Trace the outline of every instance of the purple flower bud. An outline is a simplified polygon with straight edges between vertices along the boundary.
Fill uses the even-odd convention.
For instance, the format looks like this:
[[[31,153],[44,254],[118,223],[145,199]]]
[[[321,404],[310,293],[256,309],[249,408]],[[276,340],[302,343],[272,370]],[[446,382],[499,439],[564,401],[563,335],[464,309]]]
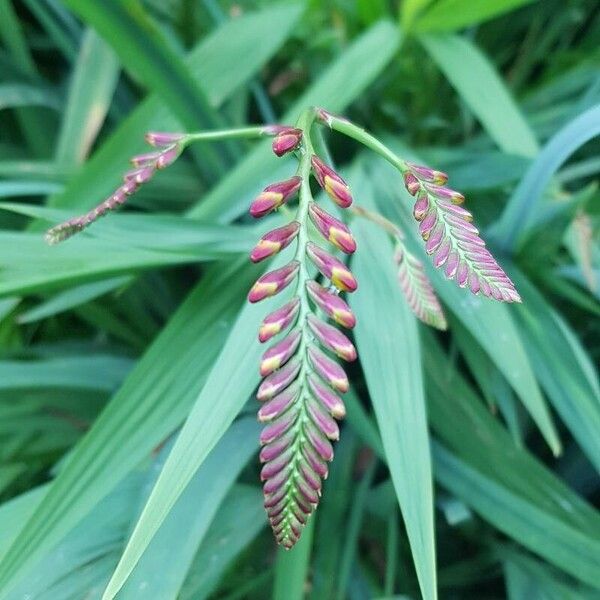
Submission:
[[[264,463],[274,459],[287,449],[291,445],[295,438],[294,431],[286,433],[278,439],[262,447],[260,451],[259,458],[262,463]]]
[[[171,165],[180,155],[183,150],[183,146],[180,144],[175,144],[172,146],[168,147],[162,151],[156,162],[157,169],[163,169]]]
[[[415,176],[415,175],[410,172],[406,172],[403,176],[406,189],[410,194],[414,196],[418,193],[421,188],[421,185],[419,181]]]
[[[295,176],[290,179],[267,186],[263,191],[253,202],[250,207],[250,213],[253,217],[258,218],[265,216],[285,203],[295,195],[301,184],[302,179],[298,176]]]
[[[347,328],[353,328],[356,323],[356,319],[354,315],[346,302],[339,297],[339,295],[330,292],[320,285],[313,281],[308,281],[306,285],[310,296],[317,305],[331,318],[339,324]]]
[[[419,230],[421,235],[424,240],[428,240],[431,231],[437,223],[437,212],[435,209],[431,209],[426,215],[420,223]]]
[[[302,451],[308,463],[311,467],[318,475],[324,479],[328,478],[328,469],[327,464],[315,451],[310,445],[303,445]]]
[[[258,420],[261,422],[267,422],[277,417],[288,409],[298,398],[300,391],[300,387],[299,382],[296,381],[282,392],[262,405],[258,413]]]
[[[285,266],[265,274],[258,279],[251,289],[248,295],[249,302],[254,303],[276,294],[280,292],[288,286],[294,279],[297,275],[300,266],[300,262],[293,260]]]
[[[260,435],[260,441],[261,445],[268,444],[278,438],[290,428],[294,423],[298,414],[298,410],[291,410],[284,413],[265,427],[263,429]]]
[[[352,203],[352,197],[348,185],[332,168],[327,165],[319,158],[315,154],[311,158],[312,168],[318,183],[336,204],[343,208],[349,207]]]
[[[141,167],[150,165],[155,163],[155,162],[162,153],[156,151],[154,152],[150,152],[135,156],[130,159],[130,162],[136,167]]]
[[[148,143],[153,146],[158,147],[170,146],[180,141],[186,137],[185,134],[179,133],[157,132],[150,132],[146,134],[145,138]]]
[[[434,266],[437,268],[443,265],[447,259],[451,249],[451,243],[449,239],[445,239],[441,244],[437,250],[434,255],[433,262]]]
[[[414,217],[417,221],[421,221],[427,213],[430,207],[427,193],[420,193],[417,197],[417,199],[413,208],[413,213]]]
[[[348,227],[342,222],[330,215],[313,202],[309,203],[309,215],[314,225],[324,237],[342,251],[348,254],[352,254],[356,249],[356,243]]]
[[[310,241],[306,247],[307,254],[319,271],[333,283],[336,287],[342,291],[354,292],[357,288],[357,282],[349,269],[340,261]]]
[[[147,166],[138,169],[127,172],[124,176],[124,180],[126,183],[132,181],[137,184],[141,184],[145,183],[150,180],[153,175],[155,171],[154,166]]]
[[[118,191],[128,196],[136,192],[139,186],[138,182],[133,179],[129,179],[120,187]]]
[[[442,185],[446,183],[448,179],[448,175],[440,171],[423,166],[408,162],[407,165],[412,173],[421,180],[438,185]]]
[[[301,361],[297,356],[290,360],[279,370],[268,376],[260,385],[257,394],[257,400],[262,401],[269,400],[281,392],[290,385],[297,375],[300,369]]]
[[[426,246],[426,252],[431,255],[440,245],[445,235],[445,226],[443,223],[439,223],[431,232],[427,241]]]
[[[325,407],[331,414],[335,418],[340,419],[344,418],[346,413],[345,406],[340,397],[327,386],[322,383],[316,375],[312,374],[308,376],[308,382],[310,389],[313,394]]]
[[[305,461],[300,461],[298,465],[298,469],[300,474],[302,478],[311,489],[320,494],[322,487],[322,483],[320,478]]]
[[[336,328],[322,321],[313,315],[309,315],[307,319],[310,329],[319,341],[327,348],[332,351],[341,358],[347,361],[354,361],[357,356],[356,350],[348,338]]]
[[[292,151],[298,147],[301,142],[303,133],[301,129],[289,127],[290,128],[285,128],[278,132],[272,143],[273,151],[279,158],[287,153]]]
[[[325,436],[331,440],[339,440],[339,428],[336,422],[328,413],[324,411],[319,403],[313,398],[308,398],[306,404],[308,412],[314,423]]]
[[[325,353],[315,346],[310,346],[307,351],[310,362],[315,371],[333,388],[343,393],[347,392],[349,388],[349,384],[348,379],[342,367],[326,355]]]
[[[270,231],[261,237],[258,243],[252,251],[250,255],[251,260],[256,263],[261,261],[268,257],[273,256],[286,247],[295,239],[300,229],[300,225],[296,220],[287,225]]]
[[[282,340],[267,350],[263,355],[260,366],[260,373],[262,377],[266,377],[287,362],[296,351],[301,339],[301,331],[298,328],[290,333]]]
[[[299,297],[294,297],[293,299],[280,308],[269,314],[263,321],[259,329],[259,340],[262,344],[267,341],[275,335],[286,329],[295,319],[299,310]]]
[[[322,432],[315,426],[313,422],[309,420],[304,424],[304,430],[308,439],[318,454],[324,460],[330,462],[333,458],[333,449],[331,444]]]
[[[279,473],[279,474],[265,482],[263,487],[263,491],[265,495],[277,493],[282,487],[285,487],[286,482],[288,478],[288,474],[285,470]]]
[[[427,184],[425,187],[430,194],[437,198],[450,200],[452,202],[456,204],[460,204],[464,201],[464,197],[461,193],[445,187],[441,187],[436,185],[431,184]]]
[[[288,466],[293,455],[293,450],[290,448],[280,456],[265,464],[261,470],[260,477],[261,481],[264,481],[273,477],[279,473]],[[269,516],[276,516],[276,511],[269,511]]]

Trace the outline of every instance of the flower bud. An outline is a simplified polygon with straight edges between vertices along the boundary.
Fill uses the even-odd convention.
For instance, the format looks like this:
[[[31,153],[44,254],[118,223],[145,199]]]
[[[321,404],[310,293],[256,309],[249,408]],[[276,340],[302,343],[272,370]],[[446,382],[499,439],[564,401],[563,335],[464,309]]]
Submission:
[[[282,392],[262,405],[258,413],[258,419],[262,422],[267,422],[277,417],[288,409],[297,399],[301,390],[300,384],[296,381]]]
[[[311,158],[312,168],[318,183],[336,204],[343,208],[349,207],[352,203],[352,197],[347,183],[330,167],[314,154]]]
[[[308,439],[314,448],[323,460],[330,462],[333,458],[333,449],[330,442],[311,420],[308,420],[305,424],[304,429]],[[302,491],[306,496],[309,501],[313,502],[312,498],[310,497],[302,489]]]
[[[340,419],[345,417],[346,411],[344,404],[340,397],[327,386],[323,384],[317,376],[313,374],[308,376],[308,383],[312,393],[335,418]]]
[[[422,220],[429,209],[429,202],[427,193],[423,192],[417,196],[417,199],[413,208],[413,212],[414,218],[418,221]]]
[[[313,315],[309,315],[307,319],[309,327],[317,339],[327,348],[335,353],[339,357],[347,361],[354,361],[357,356],[356,349],[347,337],[336,328],[322,321]]]
[[[284,367],[265,378],[259,387],[257,394],[257,400],[262,401],[269,400],[281,392],[290,385],[297,375],[301,366],[301,362],[299,357],[295,357],[284,365]]]
[[[295,238],[299,231],[300,225],[296,220],[287,225],[273,230],[262,236],[258,243],[252,251],[250,255],[251,260],[256,263],[266,258],[274,255],[289,245]]]
[[[301,339],[301,333],[298,328],[290,333],[282,340],[277,343],[267,350],[263,355],[260,366],[260,373],[262,377],[266,377],[287,362],[296,351]]]
[[[287,328],[295,319],[298,313],[300,304],[297,296],[283,306],[268,315],[264,319],[259,329],[259,341],[263,343]]]
[[[290,128],[285,128],[278,132],[273,141],[272,146],[273,151],[279,158],[287,153],[292,151],[298,147],[301,142],[303,133],[301,129],[289,127]]]
[[[430,194],[437,198],[446,199],[450,201],[455,204],[460,204],[464,202],[464,198],[463,194],[452,189],[431,184],[427,184],[425,187]]]
[[[150,180],[153,175],[155,171],[154,166],[147,166],[137,169],[133,170],[126,173],[123,178],[126,183],[132,181],[139,185],[145,183]]]
[[[147,166],[154,163],[162,153],[155,151],[153,152],[144,153],[133,157],[129,161],[136,167],[140,167]]]
[[[348,227],[342,222],[332,216],[322,209],[315,202],[310,202],[309,207],[309,215],[313,223],[320,233],[329,241],[342,251],[348,254],[352,254],[356,249],[356,243]]]
[[[262,429],[260,436],[260,444],[264,445],[274,441],[287,431],[292,426],[296,419],[298,412],[297,410],[288,410],[279,417]]]
[[[151,145],[157,147],[161,147],[170,146],[180,141],[186,137],[185,134],[180,133],[158,132],[148,132],[145,137],[146,141]]]
[[[438,185],[442,185],[446,183],[448,179],[448,175],[440,171],[429,168],[425,166],[419,165],[413,163],[407,162],[407,166],[414,175],[421,180]]]
[[[307,289],[311,298],[323,312],[337,323],[347,328],[353,328],[356,323],[355,317],[347,303],[336,294],[330,292],[313,280],[307,282]]]
[[[411,195],[415,196],[421,188],[421,184],[414,174],[410,172],[406,172],[403,176],[406,189]]]
[[[259,196],[252,203],[250,209],[250,213],[253,217],[258,218],[265,216],[285,203],[297,192],[301,184],[301,177],[295,176],[290,179],[267,186]]]
[[[333,418],[328,414],[314,398],[309,397],[306,402],[307,411],[317,428],[330,440],[339,440],[339,427]]]
[[[357,284],[356,280],[348,268],[340,261],[326,252],[315,244],[311,242],[306,245],[306,252],[319,271],[326,277],[339,289],[342,291],[354,292],[357,288]]]
[[[326,355],[325,353],[315,346],[309,346],[307,353],[312,366],[319,375],[333,388],[343,393],[347,392],[349,388],[349,384],[348,379],[342,367]]]
[[[156,162],[156,166],[158,169],[162,169],[166,168],[172,164],[180,155],[183,150],[183,146],[180,144],[175,144],[163,150],[159,156]]]
[[[248,295],[248,299],[252,304],[274,295],[286,288],[297,275],[300,265],[299,261],[292,261],[285,266],[267,273],[258,279],[251,289]]]

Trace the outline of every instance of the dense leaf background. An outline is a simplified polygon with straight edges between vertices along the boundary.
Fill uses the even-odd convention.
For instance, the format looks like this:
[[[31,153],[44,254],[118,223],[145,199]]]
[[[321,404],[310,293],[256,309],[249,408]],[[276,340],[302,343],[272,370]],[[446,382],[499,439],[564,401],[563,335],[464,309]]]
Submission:
[[[600,17],[595,0],[296,0],[0,0],[0,599],[262,599],[433,598],[592,599],[600,596],[600,431],[600,396],[596,367],[600,360],[600,145]],[[344,114],[385,140],[397,153],[447,171],[522,295],[523,305],[498,305],[458,289],[431,268],[428,272],[449,316],[450,332],[431,332],[415,321],[396,283],[391,246],[371,223],[353,222],[359,249],[351,264],[361,286],[353,298],[359,363],[352,368],[347,417],[320,507],[293,552],[277,551],[266,525],[258,479],[256,404],[252,394],[258,382],[256,327],[268,307],[246,305],[245,294],[259,272],[245,257],[263,228],[246,217],[247,205],[263,186],[289,173],[289,161],[274,159],[267,143],[234,142],[198,145],[131,199],[128,207],[61,246],[48,248],[41,233],[49,225],[93,206],[115,189],[130,156],[143,150],[146,130],[194,130],[293,120],[310,104]],[[324,136],[333,159],[352,185],[358,204],[378,210],[405,230],[410,250],[424,258],[399,174],[375,156],[339,135]]]

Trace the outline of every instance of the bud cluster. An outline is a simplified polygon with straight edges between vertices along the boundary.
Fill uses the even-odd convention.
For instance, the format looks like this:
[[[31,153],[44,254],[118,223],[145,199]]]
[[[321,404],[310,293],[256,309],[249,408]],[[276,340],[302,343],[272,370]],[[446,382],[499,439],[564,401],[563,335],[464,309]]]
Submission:
[[[353,202],[350,190],[342,178],[313,153],[308,132],[298,128],[281,127],[274,132],[273,151],[279,156],[297,150],[301,151],[299,174],[285,181],[267,186],[250,206],[250,215],[260,218],[300,195],[294,220],[263,235],[251,253],[251,261],[258,262],[276,254],[296,241],[295,257],[284,266],[268,272],[258,279],[248,294],[249,302],[255,302],[280,293],[294,282],[295,290],[291,299],[265,317],[259,329],[259,340],[263,343],[280,336],[263,354],[259,369],[262,380],[256,396],[262,405],[257,416],[265,425],[261,435],[261,478],[264,483],[264,505],[277,542],[290,549],[299,538],[303,528],[319,501],[323,481],[328,475],[328,463],[333,457],[332,442],[340,437],[336,420],[345,417],[345,406],[339,394],[349,390],[348,377],[333,356],[349,362],[356,359],[356,351],[350,339],[327,320],[346,328],[353,328],[357,319],[339,293],[356,291],[357,282],[345,263],[308,239],[307,228],[309,219],[323,238],[347,255],[355,252],[356,244],[348,227],[323,209],[312,199],[306,178],[312,174],[323,189],[338,206],[347,207]],[[329,284],[322,284],[308,277],[309,261]]]
[[[46,234],[45,239],[51,245],[56,244],[83,230],[99,218],[123,205],[129,196],[136,192],[140,186],[149,181],[157,170],[166,168],[176,160],[183,150],[183,142],[186,136],[178,133],[156,133],[147,133],[146,141],[157,150],[135,156],[130,160],[134,168],[125,173],[123,177],[123,184],[110,196],[87,213],[70,219],[51,228]]]
[[[406,169],[403,175],[406,189],[416,199],[413,209],[414,218],[419,222],[419,232],[425,243],[426,252],[433,257],[433,263],[436,268],[444,267],[444,273],[448,279],[454,279],[460,287],[467,287],[475,294],[481,293],[498,301],[511,302],[520,302],[520,297],[512,282],[487,249],[476,228],[472,223],[472,214],[459,205],[464,202],[464,196],[458,192],[444,186],[448,178],[446,174],[426,167],[406,162]]]

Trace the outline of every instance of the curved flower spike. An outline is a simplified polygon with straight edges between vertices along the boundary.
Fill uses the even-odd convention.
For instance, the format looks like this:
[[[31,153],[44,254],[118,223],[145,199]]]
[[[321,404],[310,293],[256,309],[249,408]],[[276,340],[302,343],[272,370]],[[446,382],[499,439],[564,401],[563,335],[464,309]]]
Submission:
[[[314,202],[310,202],[309,207],[309,215],[311,220],[322,236],[333,244],[342,251],[348,254],[352,254],[356,249],[356,243],[348,227],[342,222],[332,216],[322,209]]]
[[[350,270],[340,261],[312,242],[307,244],[306,249],[307,254],[319,271],[335,285],[341,291],[353,292],[357,289],[358,285]]]
[[[470,212],[458,205],[464,201],[464,197],[461,193],[436,184],[444,182],[444,175],[424,167],[408,164],[409,170],[403,175],[407,189],[416,199],[413,209],[413,215],[419,223],[419,232],[426,243],[425,248],[427,253],[433,256],[433,263],[436,268],[444,267],[444,272],[447,278],[454,279],[460,287],[469,287],[472,293],[484,295],[504,302],[521,302],[520,297],[510,279],[485,247],[485,243],[479,236],[478,229],[471,223],[472,217]]]
[[[274,295],[280,292],[288,286],[294,279],[298,273],[300,265],[298,261],[294,260],[283,267],[267,273],[260,277],[253,286],[248,295],[248,300],[252,303],[258,302],[266,298]]]
[[[347,337],[336,328],[322,321],[317,317],[311,314],[307,319],[310,329],[323,346],[334,352],[337,356],[349,362],[354,361],[357,357],[356,349]]]
[[[250,255],[251,260],[256,263],[276,254],[289,245],[297,237],[300,227],[300,223],[294,221],[284,226],[270,231],[262,236],[258,243],[252,251]]]
[[[290,179],[267,186],[253,202],[250,207],[250,214],[255,218],[263,217],[281,206],[294,196],[300,187],[302,179],[298,176],[295,176]]]
[[[182,134],[160,133],[150,133],[146,135],[147,141],[158,148],[159,150],[134,156],[131,161],[135,168],[124,175],[124,184],[117,189],[111,196],[83,215],[70,219],[48,230],[45,237],[47,243],[52,244],[58,243],[81,231],[90,225],[97,219],[109,212],[116,209],[124,203],[128,196],[136,192],[140,186],[149,181],[158,169],[164,168],[171,164],[182,153],[184,146],[182,141],[186,136]]]
[[[353,199],[349,187],[342,177],[315,155],[311,156],[312,169],[319,184],[335,203],[344,208],[349,207],[352,203]]]
[[[356,319],[350,308],[346,302],[336,294],[329,291],[314,281],[308,281],[306,285],[310,296],[317,306],[329,317],[342,326],[348,328],[353,328],[356,323]]]
[[[272,143],[273,152],[279,157],[280,157],[296,149],[301,142],[303,133],[301,129],[290,127],[284,127],[276,135]]]
[[[283,306],[268,315],[263,321],[259,329],[259,340],[262,344],[274,336],[283,331],[292,324],[298,315],[300,304],[300,300],[297,296]]]

